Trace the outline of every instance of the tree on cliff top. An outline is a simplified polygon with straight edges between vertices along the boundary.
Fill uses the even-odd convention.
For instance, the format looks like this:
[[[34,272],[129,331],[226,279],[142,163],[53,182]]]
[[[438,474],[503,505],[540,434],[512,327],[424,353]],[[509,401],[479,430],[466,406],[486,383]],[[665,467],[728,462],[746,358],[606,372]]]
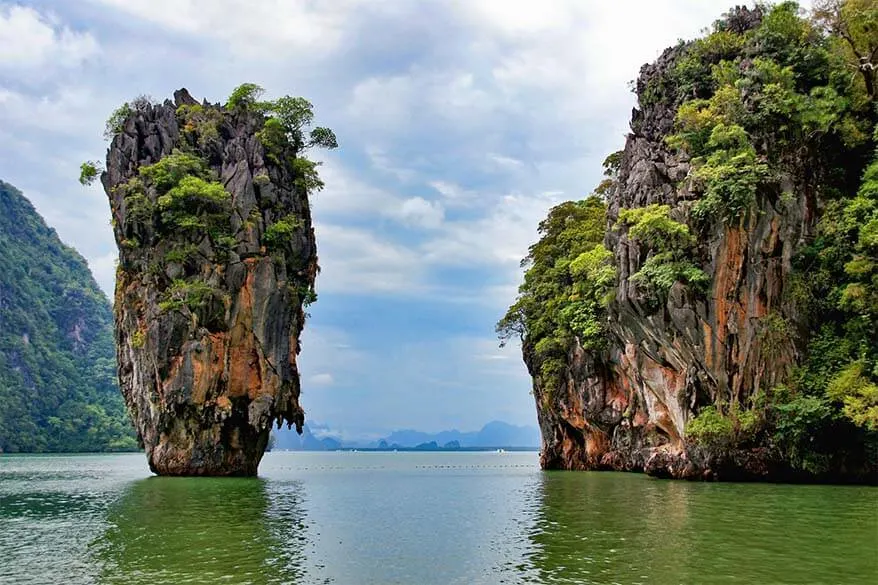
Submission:
[[[878,75],[878,4],[873,0],[816,0],[814,7],[814,18],[816,23],[823,26],[830,35],[836,38],[841,46],[838,51],[847,57],[848,66],[861,75],[867,92],[873,101],[878,100],[878,87],[876,87],[876,75]]]

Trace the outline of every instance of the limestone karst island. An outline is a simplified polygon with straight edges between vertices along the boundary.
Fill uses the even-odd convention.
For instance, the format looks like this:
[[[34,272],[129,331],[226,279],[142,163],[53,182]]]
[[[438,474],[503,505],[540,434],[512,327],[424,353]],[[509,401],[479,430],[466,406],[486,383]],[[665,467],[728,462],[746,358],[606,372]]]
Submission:
[[[299,404],[300,385],[297,361],[300,334],[305,320],[303,308],[313,300],[317,258],[307,190],[319,186],[313,163],[302,154],[310,145],[336,146],[332,131],[318,127],[305,134],[313,116],[310,103],[301,98],[284,97],[272,102],[257,102],[262,89],[246,84],[237,89],[224,107],[197,102],[184,89],[175,93],[174,100],[155,105],[141,100],[114,113],[109,131],[113,135],[101,181],[108,196],[119,255],[114,303],[120,388],[153,472],[170,475],[255,475],[274,423],[292,425],[301,432],[304,414]],[[84,163],[84,182],[95,176],[96,165]]]
[[[727,5],[721,0],[650,2],[516,1],[182,2],[0,2],[0,583],[93,585],[110,583],[371,584],[403,583],[862,584],[878,582],[878,23],[878,0],[802,0]]]

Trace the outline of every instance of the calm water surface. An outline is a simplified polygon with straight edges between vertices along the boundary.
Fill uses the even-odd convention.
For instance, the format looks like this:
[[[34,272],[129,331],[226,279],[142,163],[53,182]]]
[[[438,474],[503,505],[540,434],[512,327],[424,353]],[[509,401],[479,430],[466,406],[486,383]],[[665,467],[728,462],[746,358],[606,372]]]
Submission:
[[[340,584],[479,584],[526,583],[665,584],[878,583],[878,489],[860,487],[682,483],[616,473],[540,473],[536,453],[332,453],[269,453],[263,461],[258,479],[191,479],[150,477],[143,455],[0,457],[0,583],[19,584]]]

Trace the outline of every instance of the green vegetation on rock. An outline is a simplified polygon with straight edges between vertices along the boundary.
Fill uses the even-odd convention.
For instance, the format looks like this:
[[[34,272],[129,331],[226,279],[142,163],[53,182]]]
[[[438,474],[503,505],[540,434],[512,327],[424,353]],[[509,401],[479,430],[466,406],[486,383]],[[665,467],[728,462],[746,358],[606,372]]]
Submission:
[[[216,150],[222,142],[223,125],[238,115],[259,122],[255,135],[262,145],[267,160],[279,166],[289,165],[293,172],[292,183],[307,193],[323,188],[318,171],[319,163],[305,158],[306,151],[312,147],[334,148],[338,146],[334,133],[326,127],[311,127],[314,121],[313,104],[301,97],[284,96],[272,101],[262,101],[263,88],[247,82],[235,89],[224,107],[189,102],[178,106],[174,112],[185,140],[170,153],[153,163],[139,168],[137,176],[115,187],[114,192],[122,196],[125,207],[125,222],[120,247],[133,252],[145,245],[151,247],[148,254],[121,255],[122,271],[131,270],[130,261],[148,262],[147,273],[159,280],[164,293],[158,306],[161,311],[188,311],[192,316],[206,318],[219,327],[222,299],[214,286],[204,280],[201,264],[228,261],[232,252],[251,236],[233,229],[231,195],[220,181],[215,163],[222,155]],[[292,213],[281,217],[253,208],[243,223],[247,229],[262,229],[261,241],[282,264],[287,262],[285,250],[305,224]],[[110,139],[122,132],[129,117],[148,114],[153,106],[149,98],[142,97],[122,106],[112,113],[106,125],[106,137]],[[101,173],[100,165],[90,161],[82,164],[80,182],[88,185]],[[264,168],[253,177],[253,185],[260,189],[270,188],[271,180]],[[313,289],[301,294],[296,288],[296,296],[313,299]],[[291,263],[288,268],[292,274],[298,269]]]
[[[102,166],[100,162],[96,161],[86,161],[80,165],[80,176],[79,181],[81,185],[86,186],[93,184],[94,182],[99,176],[102,170]]]
[[[541,400],[548,397],[566,372],[579,391],[632,392],[642,384],[633,355],[687,381],[677,396],[686,419],[685,444],[717,453],[758,448],[767,461],[783,461],[794,471],[814,475],[876,468],[878,457],[878,93],[878,5],[872,0],[817,0],[809,14],[792,1],[731,9],[701,38],[667,50],[656,63],[645,67],[637,84],[639,103],[625,155],[614,154],[605,161],[608,177],[595,191],[608,202],[614,222],[605,226],[602,201],[562,203],[540,225],[540,241],[531,248],[518,298],[497,328],[503,338],[519,334]],[[615,407],[593,396],[583,397],[601,418],[581,430],[551,429],[568,441],[556,447],[566,450],[591,432],[616,439]],[[585,382],[570,369],[576,339],[588,353],[588,372],[601,380]],[[579,404],[545,405],[555,425]],[[586,262],[584,254],[597,261],[601,274],[574,269]],[[688,371],[676,362],[694,353],[696,362]],[[685,285],[682,295],[668,294],[677,283]],[[586,219],[583,210],[589,205],[600,212]],[[680,343],[685,353],[662,348]],[[653,380],[665,392],[673,383]],[[614,292],[625,297],[618,303],[609,296]],[[650,409],[636,402],[628,409]],[[611,254],[603,245],[618,245]]]
[[[517,336],[534,352],[536,373],[549,386],[557,383],[564,368],[568,353],[576,339],[585,349],[598,350],[605,344],[605,310],[615,277],[611,253],[603,247],[606,218],[606,206],[600,198],[593,196],[581,201],[563,203],[553,208],[539,226],[540,240],[530,247],[529,254],[521,265],[528,268],[517,299],[497,325],[497,330],[503,340]]]
[[[802,17],[796,4],[788,1],[766,9],[759,26],[738,32],[729,26],[736,13],[717,23],[712,34],[690,45],[672,73],[678,82],[676,132],[667,138],[667,143],[692,157],[692,187],[700,196],[691,209],[692,217],[703,226],[715,221],[734,222],[772,202],[757,198],[759,194],[780,193],[779,204],[803,196],[802,189],[815,189],[825,204],[815,235],[794,258],[796,273],[791,291],[811,333],[806,339],[804,357],[796,366],[791,383],[781,389],[773,389],[750,408],[768,425],[767,441],[797,468],[821,474],[852,434],[861,433],[859,440],[878,446],[878,336],[878,240],[878,161],[869,162],[862,154],[875,147],[876,98],[871,70],[862,72],[860,57],[878,51],[878,7],[872,2],[851,0],[818,2],[813,18]],[[830,163],[806,186],[784,187],[797,164],[818,152]],[[703,410],[687,427],[687,433],[698,444],[712,440],[706,428],[718,429],[717,416],[734,418],[733,414]]]
[[[649,289],[663,294],[667,292],[675,282],[684,282],[696,287],[704,287],[709,281],[709,276],[687,257],[695,245],[694,238],[686,224],[670,219],[671,206],[654,204],[646,207],[620,210],[616,227],[627,226],[629,237],[646,245],[652,252],[638,272],[632,276],[632,281],[644,284]]]
[[[83,258],[61,242],[53,229],[49,228],[22,194],[10,185],[0,181],[0,297],[0,452],[61,452],[134,450],[137,444],[117,387],[111,311],[108,300],[98,288]]]

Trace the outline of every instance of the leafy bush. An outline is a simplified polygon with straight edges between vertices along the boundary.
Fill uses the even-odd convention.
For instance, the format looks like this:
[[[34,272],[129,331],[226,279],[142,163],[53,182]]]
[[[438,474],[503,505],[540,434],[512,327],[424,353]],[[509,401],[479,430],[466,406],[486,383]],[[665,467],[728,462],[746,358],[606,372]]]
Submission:
[[[262,129],[256,133],[256,137],[262,145],[269,159],[277,164],[281,164],[281,158],[285,149],[289,148],[289,140],[281,121],[275,118],[269,118],[264,124]]]
[[[577,338],[584,348],[597,349],[606,344],[606,308],[616,275],[611,253],[603,247],[605,224],[605,204],[596,196],[581,201],[564,203],[553,208],[539,226],[540,240],[530,247],[528,256],[521,264],[528,267],[517,299],[497,325],[497,331],[503,342],[516,335],[532,348],[535,369],[539,371],[547,392],[558,382],[564,369],[568,350]]]
[[[296,173],[295,183],[308,192],[312,192],[322,190],[325,185],[320,177],[317,169],[323,162],[315,162],[303,157],[298,157],[293,160],[293,167]]]
[[[137,330],[132,334],[131,339],[131,347],[135,349],[140,349],[144,347],[146,340],[146,336],[143,331]]]
[[[93,184],[103,170],[100,162],[96,161],[85,161],[80,166],[80,174],[79,181],[81,185],[86,186]]]
[[[773,406],[774,423],[773,438],[781,450],[786,460],[795,468],[815,473],[822,473],[827,469],[828,457],[814,446],[814,437],[832,424],[836,414],[829,402],[822,398],[813,396],[798,396],[788,402]]]
[[[269,250],[279,250],[284,248],[287,243],[291,240],[297,229],[302,227],[302,221],[294,215],[290,214],[279,220],[268,227],[263,235],[263,241]]]
[[[308,149],[315,147],[333,149],[338,147],[338,141],[333,131],[325,127],[315,127],[309,130],[314,120],[313,104],[303,97],[284,96],[272,101],[258,101],[265,91],[260,86],[250,83],[245,83],[234,90],[229,99],[226,107],[230,109],[246,109],[262,113],[266,118],[261,129],[257,132],[256,137],[263,146],[267,158],[280,165],[285,158],[291,160],[296,173],[296,184],[309,192],[322,189],[324,185],[316,169],[321,163],[309,160],[302,154]]]
[[[152,165],[144,166],[139,169],[139,174],[150,182],[154,187],[159,195],[165,194],[171,189],[175,187],[186,177],[209,178],[209,173],[206,163],[198,156],[175,149],[171,154],[164,157]]]
[[[123,126],[126,121],[134,111],[130,104],[126,102],[112,112],[105,124],[105,128],[103,136],[106,140],[110,140],[116,135],[122,132]]]
[[[708,221],[713,218],[719,217],[729,222],[740,217],[755,201],[757,188],[766,181],[769,174],[767,165],[758,160],[754,149],[749,144],[739,150],[716,148],[693,174],[694,179],[704,186],[704,195],[692,208],[692,213],[695,218],[702,221]],[[713,132],[709,145],[717,145],[714,139],[718,132],[728,130],[719,124]]]
[[[866,361],[861,359],[849,364],[836,375],[827,387],[827,397],[843,404],[842,414],[858,426],[874,431],[878,431],[878,385],[869,377]]]
[[[175,246],[165,254],[165,261],[169,263],[185,264],[190,262],[196,258],[198,254],[198,246],[193,243],[187,243],[183,244],[179,244]]]
[[[246,109],[255,106],[259,104],[259,99],[264,93],[264,89],[259,85],[251,83],[244,83],[233,90],[226,104],[226,109],[236,109],[241,108]]]
[[[635,274],[631,278],[632,282],[640,283],[660,294],[666,294],[675,282],[681,282],[692,286],[697,290],[705,290],[710,281],[710,277],[701,269],[689,261],[676,259],[678,257],[672,252],[662,252],[649,257]]]
[[[312,286],[301,285],[296,287],[291,287],[292,292],[300,301],[305,308],[316,302],[318,297],[316,292]]]
[[[152,222],[155,206],[145,194],[139,191],[131,191],[124,196],[127,212],[126,216],[129,223],[138,224],[147,224]]]
[[[632,275],[632,281],[643,284],[647,289],[664,295],[677,281],[691,285],[698,289],[703,289],[710,282],[707,274],[687,257],[694,245],[694,239],[687,225],[670,218],[671,208],[667,205],[652,204],[646,207],[620,210],[616,225],[616,229],[626,225],[629,237],[646,245],[651,251],[650,255],[638,271]]]
[[[207,231],[215,241],[228,233],[230,226],[228,213],[231,202],[231,196],[220,183],[215,180],[204,161],[193,154],[175,150],[171,154],[150,165],[139,168],[139,175],[157,192],[156,207],[161,213],[162,229],[179,229],[192,235]],[[147,198],[142,201],[143,211],[137,216],[151,217],[152,207]],[[129,190],[135,193],[145,188],[143,184],[129,182]],[[126,195],[126,201],[136,202],[133,196]]]
[[[732,420],[719,412],[715,406],[706,406],[693,418],[687,423],[685,434],[687,439],[702,446],[715,450],[727,450],[735,444],[735,430]]]
[[[666,205],[653,204],[645,207],[626,209],[620,209],[616,226],[628,225],[628,233],[630,237],[638,240],[649,247],[664,250],[672,250],[685,248],[693,244],[694,240],[687,225],[670,218],[670,206]]]
[[[187,231],[208,231],[215,239],[225,234],[229,226],[228,208],[232,198],[221,183],[208,181],[192,175],[182,178],[178,184],[157,199],[158,207],[162,213],[162,219],[165,224]]]
[[[149,96],[141,95],[133,99],[133,100],[122,105],[112,112],[105,124],[103,136],[106,140],[110,140],[116,135],[122,132],[125,123],[130,116],[136,112],[146,112],[152,105],[152,100]]]
[[[158,306],[161,311],[168,312],[185,308],[192,312],[196,312],[200,309],[204,308],[206,304],[214,298],[222,294],[206,283],[200,280],[188,281],[176,278],[165,292],[162,300]]]
[[[195,136],[195,143],[204,151],[220,143],[220,135],[219,130],[223,120],[222,110],[212,107],[205,107],[200,104],[183,104],[177,108],[176,114],[183,122],[183,133]]]

